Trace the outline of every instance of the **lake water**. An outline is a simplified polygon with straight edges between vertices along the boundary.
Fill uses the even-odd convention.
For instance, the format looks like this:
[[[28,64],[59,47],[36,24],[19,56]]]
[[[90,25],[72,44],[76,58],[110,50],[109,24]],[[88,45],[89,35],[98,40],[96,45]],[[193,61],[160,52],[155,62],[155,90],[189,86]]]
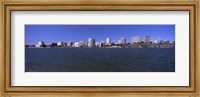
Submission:
[[[119,48],[25,48],[25,71],[28,72],[175,72],[175,49],[173,48]]]

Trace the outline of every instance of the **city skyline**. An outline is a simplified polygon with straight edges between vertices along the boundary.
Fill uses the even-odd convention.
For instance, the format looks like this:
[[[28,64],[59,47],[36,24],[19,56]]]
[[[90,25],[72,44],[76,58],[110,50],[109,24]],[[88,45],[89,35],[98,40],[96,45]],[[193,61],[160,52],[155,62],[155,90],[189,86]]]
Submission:
[[[25,44],[35,44],[39,41],[43,41],[47,44],[60,41],[64,42],[73,41],[71,42],[87,41],[88,38],[92,38],[96,41],[106,41],[106,38],[110,38],[112,43],[115,39],[117,42],[120,38],[125,37],[126,39],[126,43],[130,43],[132,37],[137,36],[141,37],[143,41],[144,36],[150,36],[152,41],[154,40],[158,40],[160,37],[160,40],[164,40],[175,41],[175,25],[25,25]]]

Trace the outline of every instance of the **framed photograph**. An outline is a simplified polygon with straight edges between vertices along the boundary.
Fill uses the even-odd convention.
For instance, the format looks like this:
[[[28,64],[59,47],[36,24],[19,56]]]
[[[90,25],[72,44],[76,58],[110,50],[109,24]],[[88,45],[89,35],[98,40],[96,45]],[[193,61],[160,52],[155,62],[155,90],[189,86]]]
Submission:
[[[198,63],[199,41],[198,43],[199,35],[199,7],[200,2],[198,0],[194,1],[187,0],[183,2],[177,1],[172,2],[154,1],[145,2],[139,1],[124,1],[118,0],[104,1],[69,1],[51,2],[45,1],[35,2],[31,0],[28,2],[14,2],[8,1],[2,2],[2,13],[1,48],[1,77],[2,81],[1,86],[1,95],[4,96],[10,95],[11,97],[19,94],[25,97],[32,94],[43,95],[48,97],[53,95],[57,96],[61,95],[70,96],[108,96],[117,95],[121,97],[127,97],[131,96],[142,97],[150,93],[150,97],[154,97],[159,94],[159,97],[174,95],[176,97],[200,97],[199,92],[199,67]]]

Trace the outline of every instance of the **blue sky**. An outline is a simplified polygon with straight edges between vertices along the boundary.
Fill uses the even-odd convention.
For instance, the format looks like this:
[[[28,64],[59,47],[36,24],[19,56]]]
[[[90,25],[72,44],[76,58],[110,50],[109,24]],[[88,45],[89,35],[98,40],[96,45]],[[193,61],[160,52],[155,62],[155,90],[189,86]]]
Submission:
[[[105,41],[106,38],[111,38],[111,41],[116,40],[116,41],[120,39],[121,37],[125,37],[128,43],[129,41],[130,43],[131,37],[135,36],[139,36],[143,37],[146,36],[150,36],[150,39],[153,40],[158,40],[158,39],[174,41],[175,39],[175,25],[25,25],[25,44],[37,44],[38,41],[43,41],[47,44],[54,42],[62,41],[63,42],[73,41],[74,42],[84,40],[82,41],[87,41],[89,37],[90,38],[94,38],[97,41]]]

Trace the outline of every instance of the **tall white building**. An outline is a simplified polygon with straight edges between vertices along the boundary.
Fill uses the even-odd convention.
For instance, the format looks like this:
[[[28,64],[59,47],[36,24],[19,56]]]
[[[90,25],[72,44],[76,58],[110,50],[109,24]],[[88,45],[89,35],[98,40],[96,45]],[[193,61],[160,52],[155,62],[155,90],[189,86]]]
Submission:
[[[126,38],[125,37],[121,37],[120,41],[121,39],[121,44],[126,44]]]
[[[67,47],[72,47],[73,46],[73,42],[68,42],[67,45]]]
[[[117,41],[115,40],[112,42],[115,44],[117,44]]]
[[[105,41],[101,41],[99,44],[99,47],[101,47],[105,46]]]
[[[106,38],[106,45],[111,45],[111,38]]]
[[[43,41],[39,41],[36,45],[36,47],[44,47],[45,43]]]
[[[85,47],[85,42],[84,41],[80,41],[79,44],[80,47]]]
[[[91,38],[89,38],[88,41],[88,47],[93,48],[91,47],[95,47],[95,40]]]
[[[118,44],[121,44],[121,40],[118,40]]]
[[[136,43],[141,43],[142,42],[142,38],[139,36],[135,36],[131,38],[131,44]]]
[[[98,42],[96,42],[95,45],[96,47],[100,47],[100,43]]]
[[[154,44],[158,44],[160,42],[158,40],[154,40],[153,42]]]
[[[170,44],[170,41],[168,40],[164,40],[164,44]]]
[[[57,46],[62,47],[63,47],[64,43],[63,42],[59,42],[58,41]]]
[[[74,45],[74,47],[80,47],[79,44],[79,42],[75,42]]]
[[[102,43],[101,41],[99,44],[99,47],[103,47],[104,45],[103,41]]]
[[[144,36],[144,43],[149,44],[150,42],[150,36]]]

